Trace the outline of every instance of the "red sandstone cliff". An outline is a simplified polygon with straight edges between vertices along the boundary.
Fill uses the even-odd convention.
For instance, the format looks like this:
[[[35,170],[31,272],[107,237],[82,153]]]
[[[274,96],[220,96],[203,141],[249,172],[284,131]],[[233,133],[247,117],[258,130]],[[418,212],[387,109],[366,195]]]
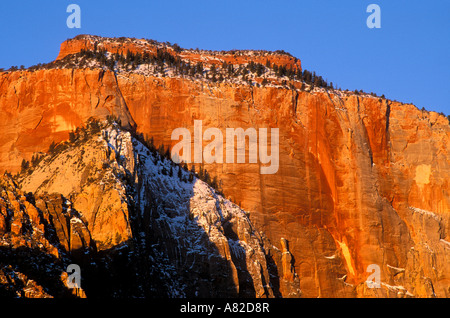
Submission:
[[[280,294],[285,297],[413,297],[450,297],[449,183],[450,169],[449,145],[450,127],[448,119],[436,113],[419,110],[414,106],[362,94],[358,95],[332,90],[320,89],[304,90],[295,80],[290,88],[275,85],[263,86],[223,81],[217,82],[170,75],[163,76],[133,72],[114,72],[93,67],[0,73],[0,107],[3,115],[0,119],[0,168],[14,172],[19,169],[22,158],[30,159],[33,153],[47,150],[51,142],[66,140],[69,132],[92,116],[102,118],[112,113],[144,135],[153,136],[156,145],[174,145],[177,141],[171,141],[171,132],[177,127],[185,127],[193,131],[194,120],[202,120],[204,132],[208,127],[225,128],[280,128],[279,169],[274,175],[260,175],[260,164],[205,164],[205,168],[223,182],[223,192],[250,214],[251,220],[273,245],[273,259],[280,277]],[[287,55],[259,55],[246,53],[239,57],[224,53],[166,50],[194,63],[201,57],[205,63],[218,64],[226,60],[237,65],[247,63],[250,58],[263,64],[270,57],[271,63],[300,67],[300,62]],[[154,53],[156,47],[149,42],[104,40],[96,37],[97,45],[112,53],[129,51]],[[62,43],[59,60],[79,51],[92,49],[95,42],[88,36]],[[381,267],[381,289],[369,289],[364,282],[370,274],[366,270],[371,263]]]

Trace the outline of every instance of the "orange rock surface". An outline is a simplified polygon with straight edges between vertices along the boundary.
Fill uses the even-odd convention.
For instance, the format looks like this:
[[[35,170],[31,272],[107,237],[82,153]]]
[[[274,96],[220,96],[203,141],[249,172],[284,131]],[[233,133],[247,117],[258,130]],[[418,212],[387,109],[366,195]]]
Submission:
[[[450,155],[449,151],[450,127],[447,118],[436,113],[418,110],[415,106],[364,95],[346,94],[342,92],[319,90],[310,92],[278,88],[219,83],[178,78],[146,76],[131,73],[117,74],[97,69],[57,69],[31,72],[23,71],[0,73],[0,166],[1,170],[18,171],[22,158],[30,160],[33,153],[47,150],[51,142],[67,139],[69,132],[92,116],[102,118],[112,113],[142,134],[154,137],[155,144],[174,145],[170,135],[175,128],[186,127],[193,133],[194,120],[202,120],[203,128],[215,127],[225,132],[225,128],[280,128],[279,169],[275,175],[260,175],[260,164],[242,163],[204,164],[207,170],[222,181],[224,194],[250,213],[251,221],[279,250],[290,254],[274,259],[281,276],[287,281],[298,276],[302,297],[450,297]],[[71,40],[63,43],[58,59],[82,49],[90,48],[91,42]],[[381,268],[381,288],[368,289],[365,281],[370,274],[366,269],[373,263]],[[299,297],[294,287],[283,281],[280,290],[283,297]],[[133,49],[105,41],[104,48],[111,51]],[[300,63],[287,56],[279,63]],[[196,59],[191,53],[186,53],[186,58]]]

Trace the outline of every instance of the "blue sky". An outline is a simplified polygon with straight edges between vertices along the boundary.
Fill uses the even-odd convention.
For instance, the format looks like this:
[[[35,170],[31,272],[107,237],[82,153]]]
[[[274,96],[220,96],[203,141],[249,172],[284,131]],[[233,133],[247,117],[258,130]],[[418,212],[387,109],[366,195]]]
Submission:
[[[61,42],[78,34],[91,34],[115,37],[125,36],[177,43],[183,47],[217,50],[246,49],[284,50],[301,59],[303,67],[322,76],[343,89],[360,89],[400,101],[413,103],[417,106],[450,115],[450,24],[450,0],[419,1],[415,0],[348,0],[270,1],[266,0],[214,1],[209,0],[195,1],[140,1],[136,0],[118,1],[54,0],[0,1],[0,44],[0,67],[8,68],[12,65],[30,65],[52,61],[57,56]],[[69,29],[66,25],[66,8],[71,2],[81,6],[81,29]],[[381,29],[369,29],[366,24],[367,16],[366,8],[371,2],[381,7]]]

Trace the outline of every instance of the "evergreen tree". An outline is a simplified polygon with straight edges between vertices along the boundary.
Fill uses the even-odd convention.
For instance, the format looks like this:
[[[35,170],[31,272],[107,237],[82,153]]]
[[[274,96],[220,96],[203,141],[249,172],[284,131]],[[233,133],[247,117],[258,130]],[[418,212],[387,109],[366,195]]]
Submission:
[[[56,148],[56,144],[55,141],[52,141],[52,142],[49,147],[48,152],[48,153],[53,154],[53,152],[54,152]]]
[[[180,181],[182,181],[182,167],[180,166],[178,166],[178,171],[177,175]]]
[[[161,159],[164,158],[165,150],[164,144],[161,144],[158,149],[158,153],[159,153]]]
[[[76,138],[75,134],[72,130],[70,133],[69,131],[69,139],[70,143],[71,143],[75,142]]]
[[[182,50],[182,49],[176,42],[172,47],[176,53],[180,53]]]
[[[214,64],[211,66],[211,74],[212,74],[211,78],[214,83],[216,80],[216,68]]]
[[[222,69],[226,70],[228,67],[228,63],[225,61],[223,61],[222,65]]]
[[[21,173],[25,173],[29,168],[29,162],[27,160],[23,159],[21,165]]]
[[[276,73],[274,74],[278,74],[278,65],[274,63],[273,66],[273,71]]]
[[[204,176],[203,164],[201,164],[199,169],[198,178],[201,180],[203,180]]]
[[[232,64],[229,64],[227,68],[228,75],[230,76],[234,75],[234,68]]]
[[[200,74],[201,75],[202,75],[204,70],[203,65],[201,62],[198,62],[196,65],[196,73]]]
[[[211,186],[216,190],[218,190],[218,181],[217,176],[214,176],[213,181],[212,179]]]
[[[260,76],[262,75],[264,70],[264,66],[263,65],[258,63],[256,69],[256,74],[258,77],[262,77]]]
[[[207,170],[205,168],[204,170],[204,177],[203,181],[207,183],[209,185],[211,185],[211,181],[210,176]]]

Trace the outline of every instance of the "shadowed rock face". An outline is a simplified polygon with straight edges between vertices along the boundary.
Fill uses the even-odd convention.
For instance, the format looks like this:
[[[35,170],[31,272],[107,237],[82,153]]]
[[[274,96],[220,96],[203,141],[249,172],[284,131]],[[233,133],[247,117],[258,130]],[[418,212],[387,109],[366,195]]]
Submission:
[[[104,118],[110,114],[116,115],[121,121],[144,135],[153,137],[155,145],[175,145],[170,133],[178,127],[188,128],[193,135],[194,120],[202,120],[203,130],[213,127],[225,132],[226,128],[280,128],[279,170],[273,175],[260,175],[260,164],[242,163],[204,164],[207,170],[222,181],[223,192],[243,209],[250,212],[251,221],[267,242],[265,267],[277,272],[271,283],[278,288],[272,294],[285,297],[394,297],[403,296],[430,297],[450,297],[449,256],[450,166],[449,149],[450,127],[447,119],[433,112],[420,111],[414,106],[368,96],[320,89],[309,91],[270,86],[262,87],[170,76],[162,77],[157,75],[76,68],[0,73],[0,106],[4,115],[0,120],[0,168],[17,172],[22,158],[31,159],[33,152],[46,151],[51,142],[68,139],[68,133],[91,117]],[[88,230],[101,241],[112,233],[105,225],[120,228],[119,233],[128,233],[126,217],[121,226],[104,220]],[[92,210],[104,190],[97,187],[79,195],[80,211]],[[89,47],[92,41],[82,38],[63,43],[59,59]],[[381,272],[381,289],[369,289],[364,282],[370,274],[367,269],[370,264],[379,265]],[[107,40],[103,47],[112,52],[132,50],[131,45]],[[58,185],[71,191],[81,185],[69,173],[64,181]],[[194,62],[199,56],[182,50],[179,55]],[[135,44],[136,50],[152,51],[151,46]],[[293,62],[289,57],[277,56],[280,64]],[[226,55],[214,57],[220,62]],[[277,57],[271,56],[273,64]]]

